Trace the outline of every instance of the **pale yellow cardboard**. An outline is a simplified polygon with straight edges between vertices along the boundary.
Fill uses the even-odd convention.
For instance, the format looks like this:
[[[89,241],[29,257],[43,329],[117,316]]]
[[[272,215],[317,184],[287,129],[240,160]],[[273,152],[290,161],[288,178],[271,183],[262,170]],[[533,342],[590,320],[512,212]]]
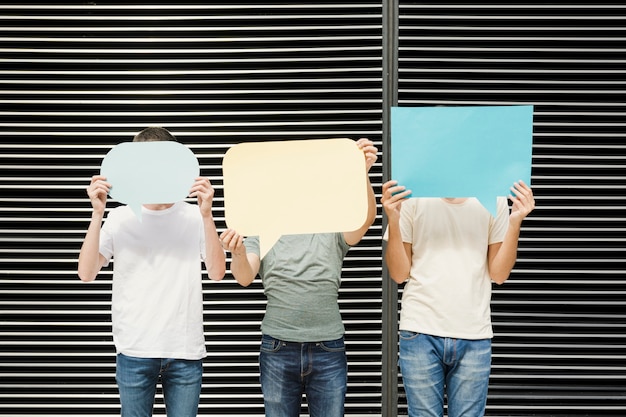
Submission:
[[[366,220],[368,207],[367,186],[367,175],[364,154],[352,139],[313,139],[309,140],[257,142],[237,144],[226,152],[223,162],[225,218],[228,227],[245,236],[259,236],[262,259],[281,235],[338,232],[352,231],[360,228]]]

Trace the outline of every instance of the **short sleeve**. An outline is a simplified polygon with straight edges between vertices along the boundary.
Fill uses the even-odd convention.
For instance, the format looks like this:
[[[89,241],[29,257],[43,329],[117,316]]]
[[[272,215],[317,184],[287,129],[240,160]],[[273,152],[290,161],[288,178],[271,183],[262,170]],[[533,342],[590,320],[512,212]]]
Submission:
[[[491,220],[489,235],[489,239],[488,244],[492,244],[502,242],[508,228],[509,208],[506,197],[498,197],[497,202],[497,211],[496,218]]]
[[[249,236],[244,239],[244,245],[246,248],[246,253],[252,253],[258,255],[256,256],[260,256],[260,252],[259,237],[257,236]]]
[[[400,214],[399,224],[402,240],[405,243],[413,243],[413,231],[414,223],[413,214],[415,211],[415,205],[418,201],[415,199],[409,199],[402,204]]]
[[[351,247],[346,241],[343,233],[336,233],[337,244],[338,244],[343,256],[345,256]]]

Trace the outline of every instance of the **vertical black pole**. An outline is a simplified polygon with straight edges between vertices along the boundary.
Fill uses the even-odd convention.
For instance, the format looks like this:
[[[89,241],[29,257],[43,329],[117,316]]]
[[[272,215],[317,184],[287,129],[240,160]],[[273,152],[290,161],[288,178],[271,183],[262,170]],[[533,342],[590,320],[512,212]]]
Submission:
[[[383,70],[382,148],[383,154],[383,183],[391,178],[391,161],[390,152],[391,134],[390,115],[392,106],[398,106],[398,64],[399,0],[383,0],[382,23],[383,54],[382,58]],[[397,342],[398,312],[398,285],[389,278],[387,269],[383,260],[382,305],[382,417],[396,417],[398,412],[398,371],[397,364],[398,346]],[[383,232],[388,225],[386,219],[383,215]]]

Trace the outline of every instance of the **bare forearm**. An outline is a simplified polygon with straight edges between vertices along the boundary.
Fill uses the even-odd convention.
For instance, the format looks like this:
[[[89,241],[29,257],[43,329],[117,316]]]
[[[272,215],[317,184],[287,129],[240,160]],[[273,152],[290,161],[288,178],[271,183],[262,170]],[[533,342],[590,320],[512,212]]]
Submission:
[[[516,262],[519,237],[520,233],[520,225],[509,225],[502,243],[493,259],[491,261],[489,267],[489,272],[492,280],[498,284],[504,283],[508,278]]]
[[[509,225],[503,241],[500,246],[490,245],[489,250],[489,273],[492,280],[498,284],[501,284],[507,280],[513,268],[516,261],[520,233],[522,222],[535,208],[535,201],[531,188],[522,181],[514,183],[511,189],[512,195],[508,197],[512,204],[511,212],[509,216]],[[492,251],[493,246],[496,250]]]
[[[254,280],[258,272],[258,269],[253,267],[247,255],[244,251],[243,253],[232,253],[231,268],[231,272],[234,277],[239,284],[245,287],[251,284]]]
[[[103,217],[102,213],[93,212],[91,220],[79,254],[78,265],[78,274],[80,279],[85,282],[94,281],[101,268],[101,256],[99,250],[100,230]]]
[[[408,277],[410,273],[411,261],[407,256],[405,246],[402,241],[399,226],[397,223],[390,223],[387,245],[385,253],[385,259],[390,277],[397,283],[403,283]]]
[[[218,236],[214,221],[212,216],[204,216],[203,219],[206,250],[206,256],[205,263],[208,275],[211,280],[219,281],[225,276],[225,253],[221,246]]]

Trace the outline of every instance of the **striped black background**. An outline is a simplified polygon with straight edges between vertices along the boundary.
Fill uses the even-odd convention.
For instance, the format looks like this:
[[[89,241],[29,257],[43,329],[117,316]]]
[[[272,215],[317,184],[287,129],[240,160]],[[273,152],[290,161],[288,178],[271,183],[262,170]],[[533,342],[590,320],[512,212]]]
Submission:
[[[495,289],[493,304],[495,328],[493,369],[487,416],[626,416],[624,229],[625,129],[626,6],[605,4],[482,3],[478,5],[395,1],[293,2],[24,2],[0,6],[0,416],[114,415],[119,412],[109,314],[111,275],[108,269],[92,284],[81,283],[76,276],[76,258],[91,212],[84,190],[108,150],[150,124],[167,127],[198,156],[202,172],[217,186],[216,215],[219,230],[225,228],[220,163],[226,150],[236,142],[341,137],[373,139],[381,151],[388,148],[388,106],[534,104],[533,186],[539,206],[524,224],[518,262],[509,282]],[[345,261],[340,303],[347,330],[350,369],[346,416],[403,415],[407,413],[400,380],[395,384],[394,358],[396,303],[384,293],[390,288],[382,267],[382,216]],[[200,408],[202,416],[263,416],[256,360],[265,300],[260,283],[241,289],[229,275],[219,284],[205,278],[205,329],[208,349]],[[370,177],[378,194],[388,172],[383,152]],[[155,414],[165,414],[159,394]]]

